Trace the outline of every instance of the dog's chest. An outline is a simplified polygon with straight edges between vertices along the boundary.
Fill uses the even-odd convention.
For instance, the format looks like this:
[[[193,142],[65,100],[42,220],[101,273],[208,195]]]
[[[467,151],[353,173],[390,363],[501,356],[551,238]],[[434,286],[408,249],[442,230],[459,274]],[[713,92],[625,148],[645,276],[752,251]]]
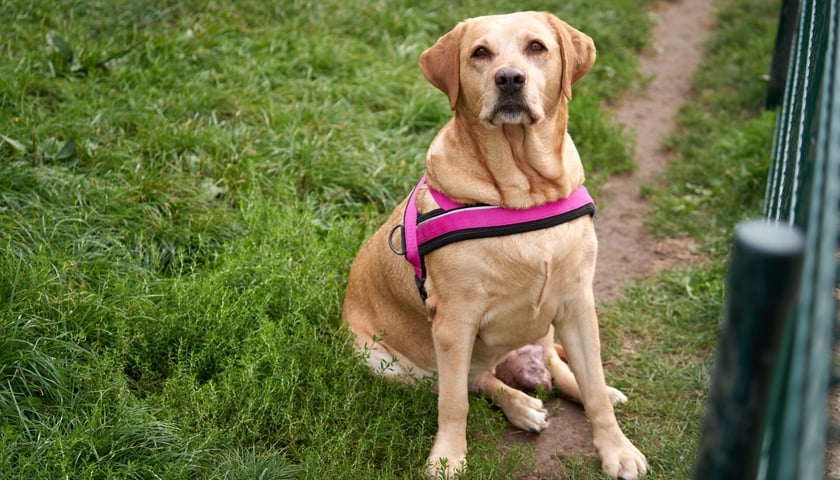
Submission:
[[[518,278],[509,280],[506,285],[491,293],[487,307],[479,326],[479,336],[488,346],[516,346],[534,341],[546,334],[562,303],[562,282],[557,277],[557,272],[550,259],[546,258],[542,262],[533,264],[519,264],[516,270]]]
[[[475,300],[478,319],[478,336],[486,345],[494,347],[515,347],[532,342],[545,335],[553,321],[562,311],[564,303],[571,300],[579,289],[581,256],[570,241],[570,232],[579,230],[577,225],[564,224],[547,229],[508,237],[476,240],[448,247],[453,249],[450,259],[462,269],[460,277],[464,282],[459,285],[442,285],[446,294]],[[591,221],[581,218],[582,223]]]

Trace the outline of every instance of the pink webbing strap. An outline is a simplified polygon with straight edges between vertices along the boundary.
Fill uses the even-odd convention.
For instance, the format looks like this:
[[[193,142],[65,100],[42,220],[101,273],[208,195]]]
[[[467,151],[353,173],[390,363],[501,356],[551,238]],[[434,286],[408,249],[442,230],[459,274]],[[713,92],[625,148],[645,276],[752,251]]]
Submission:
[[[421,221],[417,226],[417,235],[416,244],[421,245],[435,238],[460,230],[483,228],[503,227],[540,220],[574,211],[586,205],[594,203],[586,188],[581,186],[568,197],[549,203],[523,210],[510,209],[496,206],[478,206],[464,207],[453,202],[443,195],[429,188],[436,201],[446,212],[427,220]],[[442,203],[448,203],[448,209]]]
[[[449,243],[470,239],[500,236],[546,228],[563,223],[587,214],[594,215],[595,211],[594,202],[585,187],[581,186],[568,197],[546,204],[522,210],[510,209],[489,205],[464,206],[453,201],[441,193],[429,188],[430,193],[441,208],[423,215],[419,222],[416,201],[417,192],[425,183],[426,178],[425,173],[413,190],[407,203],[402,226],[403,252],[398,252],[392,245],[392,250],[405,255],[415,272],[415,280],[421,296],[425,301],[427,294],[424,287],[425,276],[424,253],[428,253]]]
[[[416,196],[419,189],[425,182],[426,177],[425,172],[422,177],[413,190],[409,198],[404,215],[403,226],[403,231],[404,253],[407,260],[411,263],[414,268],[416,278],[422,280],[425,278],[425,274],[418,246],[418,240],[416,232],[417,226],[417,215]]]

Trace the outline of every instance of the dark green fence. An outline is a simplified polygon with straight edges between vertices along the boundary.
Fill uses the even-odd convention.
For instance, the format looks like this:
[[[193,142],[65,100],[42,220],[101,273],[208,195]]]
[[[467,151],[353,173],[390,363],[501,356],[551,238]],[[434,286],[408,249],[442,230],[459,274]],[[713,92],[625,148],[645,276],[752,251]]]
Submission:
[[[838,213],[840,186],[840,38],[838,32],[838,0],[785,1],[781,29],[786,23],[794,28],[787,41],[780,30],[780,48],[789,43],[789,55],[782,52],[774,58],[787,61],[782,103],[778,114],[772,161],[767,184],[764,221],[746,223],[738,226],[728,277],[727,300],[706,419],[695,471],[695,479],[823,479],[829,417],[827,409],[833,370],[833,338],[836,316]],[[771,96],[779,94],[772,89],[779,85],[777,78],[771,80]]]

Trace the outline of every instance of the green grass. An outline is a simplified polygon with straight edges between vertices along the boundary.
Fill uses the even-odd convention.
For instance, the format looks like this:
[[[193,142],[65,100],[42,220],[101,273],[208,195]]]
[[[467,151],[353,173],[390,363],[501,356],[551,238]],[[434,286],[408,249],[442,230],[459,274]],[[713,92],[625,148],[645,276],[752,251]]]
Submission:
[[[0,478],[419,478],[435,431],[436,398],[427,389],[396,386],[370,376],[353,353],[337,321],[349,265],[359,246],[420,175],[427,143],[450,115],[446,98],[423,79],[416,65],[418,54],[462,17],[505,11],[506,2],[265,2],[27,1],[0,0],[5,29],[0,38],[0,243]],[[634,395],[618,415],[629,434],[648,452],[656,478],[676,478],[690,466],[721,292],[719,254],[714,267],[676,272],[632,288],[628,301],[604,309],[606,357],[621,359],[621,368],[609,366],[610,380]],[[566,1],[556,13],[595,38],[600,55],[594,70],[576,86],[570,129],[587,164],[589,183],[596,191],[608,174],[632,169],[627,138],[604,107],[638,82],[636,53],[648,43],[650,16],[637,0]],[[518,450],[501,458],[494,439],[507,423],[485,399],[471,398],[469,478],[510,478],[530,456]],[[753,151],[771,120],[751,120],[755,114],[750,103],[739,106],[717,144],[718,153]],[[685,200],[692,192],[668,191],[653,194],[665,207],[672,196],[711,216],[723,232],[734,218],[717,216],[718,203]],[[590,478],[599,467],[590,459],[570,459],[571,478]],[[714,115],[714,102],[698,94],[698,118]],[[624,338],[649,341],[650,348],[623,350]],[[738,98],[746,96],[737,80],[719,90]],[[554,9],[557,2],[518,3],[517,8]],[[746,52],[735,42],[720,45],[753,59],[767,53]],[[694,231],[656,219],[666,232]],[[704,149],[702,141],[690,140],[680,152]],[[762,171],[758,164],[746,169],[753,181]],[[720,245],[717,234],[703,243]],[[685,137],[699,128],[687,123]]]

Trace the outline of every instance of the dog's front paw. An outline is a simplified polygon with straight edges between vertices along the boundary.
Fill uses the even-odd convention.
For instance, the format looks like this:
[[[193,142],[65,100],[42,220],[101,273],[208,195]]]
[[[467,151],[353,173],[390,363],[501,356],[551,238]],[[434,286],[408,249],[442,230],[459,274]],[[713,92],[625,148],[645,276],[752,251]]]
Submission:
[[[622,434],[620,434],[605,446],[602,442],[596,442],[596,448],[598,449],[602,459],[602,468],[605,473],[615,478],[630,480],[635,480],[645,475],[648,469],[648,464],[645,456]]]
[[[466,471],[466,458],[463,456],[444,457],[432,454],[428,459],[426,473],[427,478],[436,480],[440,479],[444,480],[456,478]]]
[[[613,406],[614,406],[620,403],[625,403],[628,399],[626,395],[618,389],[611,387],[607,387],[608,396]]]

